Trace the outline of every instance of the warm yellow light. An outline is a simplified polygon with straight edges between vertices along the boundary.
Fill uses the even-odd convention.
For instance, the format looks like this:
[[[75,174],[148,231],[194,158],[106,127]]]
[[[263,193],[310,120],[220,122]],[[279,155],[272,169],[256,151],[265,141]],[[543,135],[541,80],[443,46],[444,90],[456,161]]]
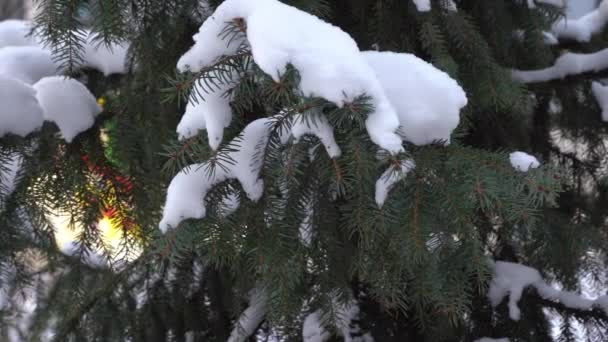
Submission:
[[[112,259],[124,259],[125,255],[121,245],[124,234],[123,230],[112,222],[111,218],[107,216],[103,216],[98,222],[96,226],[100,235],[106,251],[110,251],[110,255]],[[79,235],[83,233],[83,226],[77,223],[70,225],[69,215],[65,214],[55,214],[48,217],[55,229],[55,241],[59,249],[63,250],[75,242],[79,241]],[[130,250],[130,254],[126,256],[126,260],[134,260],[141,252],[138,247],[137,250]],[[103,255],[101,248],[93,251]]]

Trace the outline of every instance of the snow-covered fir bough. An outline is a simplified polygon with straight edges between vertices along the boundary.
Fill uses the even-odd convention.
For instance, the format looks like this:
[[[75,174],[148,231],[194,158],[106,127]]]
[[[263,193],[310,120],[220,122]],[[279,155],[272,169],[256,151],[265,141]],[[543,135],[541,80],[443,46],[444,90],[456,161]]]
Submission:
[[[81,7],[72,0],[40,1],[35,22],[11,21],[0,22],[0,338],[8,340],[200,341],[297,340],[308,341],[549,341],[579,334],[602,342],[608,309],[605,293],[577,293],[581,282],[605,285],[603,212],[586,203],[601,203],[602,154],[598,152],[604,98],[601,77],[585,88],[561,89],[559,84],[521,86],[602,71],[602,52],[570,52],[552,61],[564,41],[585,44],[604,30],[606,5],[575,21],[559,17],[562,1],[498,1],[238,0],[94,0]],[[583,103],[596,123],[581,148],[567,114]],[[582,160],[586,149],[594,151],[593,160]],[[70,240],[63,237],[66,231],[77,231]]]

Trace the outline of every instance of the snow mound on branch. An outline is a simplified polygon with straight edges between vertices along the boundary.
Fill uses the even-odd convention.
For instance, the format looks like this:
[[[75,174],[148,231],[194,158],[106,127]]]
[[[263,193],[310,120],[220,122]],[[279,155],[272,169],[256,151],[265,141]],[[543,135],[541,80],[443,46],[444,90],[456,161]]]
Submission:
[[[196,72],[211,64],[223,55],[234,54],[243,41],[238,39],[229,43],[220,39],[227,23],[242,20],[246,28],[246,34],[255,63],[278,83],[281,74],[285,72],[288,64],[292,64],[299,72],[301,78],[299,87],[304,96],[321,97],[340,106],[353,101],[359,96],[365,94],[371,96],[375,111],[368,116],[366,127],[373,142],[392,153],[402,152],[401,140],[395,132],[399,125],[399,121],[394,109],[384,93],[373,71],[362,57],[354,40],[347,34],[338,28],[325,22],[314,16],[275,0],[261,0],[256,2],[241,0],[227,0],[220,5],[211,17],[204,22],[199,31],[194,37],[195,45],[178,61],[178,69]]]
[[[227,342],[245,342],[257,329],[263,320],[266,314],[268,297],[265,291],[261,289],[253,289],[250,294],[250,302],[249,306],[241,315],[235,325]]]
[[[43,123],[43,111],[38,103],[35,90],[30,86],[18,80],[0,74],[0,113],[0,138],[8,133],[18,135],[24,137],[30,133],[39,129]]]
[[[510,154],[510,162],[513,168],[517,170],[517,171],[526,172],[531,168],[538,168],[540,165],[539,161],[533,156],[521,151],[517,151]]]
[[[597,9],[589,13],[578,19],[571,19],[563,18],[554,23],[552,27],[553,33],[560,38],[574,40],[580,42],[589,42],[593,34],[600,33],[608,22],[608,0],[603,0],[600,4]]]
[[[341,154],[341,150],[335,140],[333,132],[333,128],[329,123],[325,115],[320,113],[310,113],[308,114],[298,114],[294,117],[291,128],[291,134],[297,142],[305,135],[313,135],[317,137],[324,146],[328,154],[332,158],[338,158]]]
[[[556,60],[553,66],[544,69],[523,71],[521,70],[512,70],[512,76],[514,80],[524,83],[544,82],[557,79],[561,79],[571,75],[576,75],[588,72],[598,72],[608,67],[608,49],[604,49],[597,52],[588,54],[576,53],[565,53]]]
[[[584,310],[590,310],[597,306],[608,315],[608,296],[603,296],[593,300],[585,298],[575,293],[567,291],[562,291],[553,288],[543,280],[539,272],[533,268],[519,264],[509,262],[497,261],[494,264],[494,272],[488,293],[488,297],[493,307],[497,307],[508,294],[509,298],[508,306],[509,308],[509,315],[512,320],[519,320],[521,315],[518,303],[521,298],[524,289],[529,286],[534,287],[539,295],[545,299],[559,302],[569,308]]]
[[[92,32],[87,35],[86,43],[83,47],[82,66],[96,69],[103,73],[106,77],[112,74],[123,74],[127,72],[127,67],[126,63],[129,44],[125,43],[113,43],[108,45],[94,41]]]
[[[177,131],[179,135],[179,139],[183,140],[197,135],[200,130],[207,129],[208,141],[210,146],[213,150],[217,150],[222,141],[223,137],[224,128],[228,127],[232,119],[232,110],[230,106],[230,97],[225,94],[235,84],[229,83],[220,84],[213,92],[205,93],[202,86],[201,81],[197,81],[192,91],[195,92],[190,98],[183,116],[177,127]]]
[[[164,233],[171,227],[176,227],[181,221],[191,218],[203,218],[206,214],[204,198],[213,186],[228,179],[238,179],[250,200],[256,201],[261,198],[263,191],[263,180],[259,178],[259,172],[262,166],[261,156],[259,150],[265,148],[268,141],[271,129],[271,119],[263,118],[252,122],[244,129],[241,135],[234,140],[231,145],[234,150],[226,153],[232,162],[221,166],[216,165],[212,173],[208,168],[212,166],[207,163],[190,165],[179,172],[172,180],[167,191],[167,196],[162,219],[159,226]]]
[[[9,19],[9,20],[0,21],[0,48],[11,46],[36,46],[40,44],[33,35],[29,35],[33,27],[30,21]]]
[[[415,163],[411,160],[406,160],[401,162],[397,170],[396,171],[397,166],[392,166],[387,169],[377,181],[375,187],[375,199],[377,204],[381,209],[387,198],[389,192],[394,186],[397,183],[406,177],[409,172],[415,167]]]
[[[307,315],[303,323],[302,337],[304,342],[323,342],[328,340],[332,336],[323,326],[321,321],[322,311],[318,310]]]
[[[387,96],[396,110],[400,121],[400,126],[399,130],[404,139],[418,145],[425,145],[437,140],[450,141],[450,135],[459,123],[460,111],[467,103],[466,94],[459,84],[446,73],[436,68],[431,64],[411,54],[404,53],[365,51],[363,56],[374,70]]]
[[[36,46],[12,46],[8,47],[0,48],[0,74],[12,77],[28,84],[33,84],[45,77],[58,74],[59,65],[54,62],[50,52]]]
[[[598,82],[593,81],[591,86],[592,92],[598,103],[602,111],[602,120],[608,123],[608,87]]]
[[[413,0],[414,3],[418,11],[422,12],[426,12],[431,10],[431,1],[429,0]]]
[[[36,96],[40,105],[43,109],[44,117],[46,120],[55,122],[59,128],[63,137],[68,143],[72,141],[75,136],[91,127],[94,123],[95,118],[102,110],[97,103],[95,98],[85,86],[76,80],[59,76],[44,78],[34,85],[34,89],[37,91]]]

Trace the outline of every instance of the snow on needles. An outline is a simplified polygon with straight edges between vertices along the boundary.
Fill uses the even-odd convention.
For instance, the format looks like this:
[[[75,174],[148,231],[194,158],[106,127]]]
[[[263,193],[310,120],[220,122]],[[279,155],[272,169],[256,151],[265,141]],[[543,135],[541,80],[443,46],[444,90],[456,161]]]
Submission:
[[[510,157],[510,162],[513,168],[517,170],[517,171],[526,172],[531,168],[538,168],[540,165],[539,161],[533,156],[521,151],[517,151],[510,154],[509,159]]]
[[[223,131],[230,123],[232,119],[232,110],[230,106],[230,97],[225,94],[235,84],[227,83],[223,83],[211,92],[205,93],[200,81],[197,81],[192,92],[202,95],[197,98],[191,96],[187,105],[186,110],[177,128],[180,140],[189,138],[198,134],[199,130],[206,129],[208,134],[208,141],[210,146],[213,150],[217,150],[223,138]]]
[[[608,67],[608,49],[604,49],[597,52],[588,54],[580,53],[565,53],[556,60],[553,66],[547,68],[536,70],[526,70],[528,71],[516,70],[512,70],[512,76],[514,80],[524,83],[544,82],[552,80],[565,78],[566,76],[575,75],[587,72],[595,72],[600,71]]]
[[[299,72],[301,78],[299,87],[304,96],[321,97],[341,107],[364,93],[372,97],[375,110],[367,119],[366,126],[373,142],[394,154],[403,150],[399,136],[395,132],[400,124],[397,115],[385,94],[374,72],[363,58],[354,40],[347,34],[338,28],[325,22],[314,16],[275,0],[261,0],[254,2],[243,0],[227,0],[220,5],[212,16],[204,22],[199,31],[194,37],[195,45],[178,61],[178,69],[183,70],[199,71],[224,55],[234,54],[240,45],[239,41],[228,44],[219,38],[227,22],[234,22],[237,18],[245,21],[247,38],[255,62],[263,71],[277,81],[288,65],[292,64]]]
[[[216,165],[214,170],[208,170],[212,166],[208,163],[190,165],[182,170],[174,177],[169,186],[162,219],[159,226],[164,233],[171,227],[175,227],[183,220],[190,218],[203,218],[206,214],[204,198],[213,186],[228,179],[238,179],[250,200],[256,201],[262,196],[263,188],[263,180],[258,178],[262,161],[258,152],[260,148],[265,148],[271,131],[271,119],[264,118],[253,121],[245,128],[240,136],[233,140],[231,151],[226,154],[234,161],[225,165]]]
[[[604,27],[608,22],[608,0],[603,0],[600,4],[597,9],[589,13],[578,19],[574,19],[562,18],[553,24],[552,31],[557,37],[567,39],[574,40],[580,42],[589,42],[592,35],[601,32]]]
[[[406,177],[407,175],[415,166],[414,162],[411,160],[402,161],[398,167],[394,166],[389,167],[382,175],[377,181],[375,187],[375,200],[378,206],[381,208],[386,200],[388,196],[388,192],[394,187],[394,185]]]
[[[502,302],[505,297],[509,296],[508,306],[509,308],[509,315],[512,320],[519,320],[521,315],[518,303],[521,298],[524,289],[529,286],[534,287],[539,295],[544,299],[561,302],[566,307],[583,310],[590,310],[596,307],[602,309],[608,315],[608,296],[604,296],[600,297],[595,300],[586,299],[575,293],[567,291],[561,291],[553,288],[544,281],[538,271],[533,268],[519,264],[509,262],[497,261],[493,264],[494,272],[488,293],[488,297],[493,307],[495,307]]]
[[[40,105],[43,109],[45,119],[56,123],[60,130],[64,139],[69,143],[77,134],[90,128],[94,123],[95,118],[102,110],[97,103],[95,98],[85,86],[76,80],[60,76],[53,76],[44,78],[35,84],[36,96]]]
[[[249,306],[241,315],[235,325],[227,342],[244,342],[253,334],[263,320],[266,313],[266,309],[268,298],[266,292],[262,289],[256,289],[251,290],[250,297],[250,302]]]

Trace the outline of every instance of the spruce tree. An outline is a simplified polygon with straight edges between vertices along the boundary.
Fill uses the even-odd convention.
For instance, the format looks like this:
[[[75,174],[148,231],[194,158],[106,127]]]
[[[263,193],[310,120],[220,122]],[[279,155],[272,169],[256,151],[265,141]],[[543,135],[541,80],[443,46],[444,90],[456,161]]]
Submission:
[[[292,0],[281,2],[274,0],[39,0],[34,22],[0,21],[0,340],[21,341],[543,341],[607,340],[608,297],[591,297],[583,288],[605,289],[606,151],[604,141],[608,91],[602,83],[606,67],[608,1],[580,20],[566,20],[560,0]]]

